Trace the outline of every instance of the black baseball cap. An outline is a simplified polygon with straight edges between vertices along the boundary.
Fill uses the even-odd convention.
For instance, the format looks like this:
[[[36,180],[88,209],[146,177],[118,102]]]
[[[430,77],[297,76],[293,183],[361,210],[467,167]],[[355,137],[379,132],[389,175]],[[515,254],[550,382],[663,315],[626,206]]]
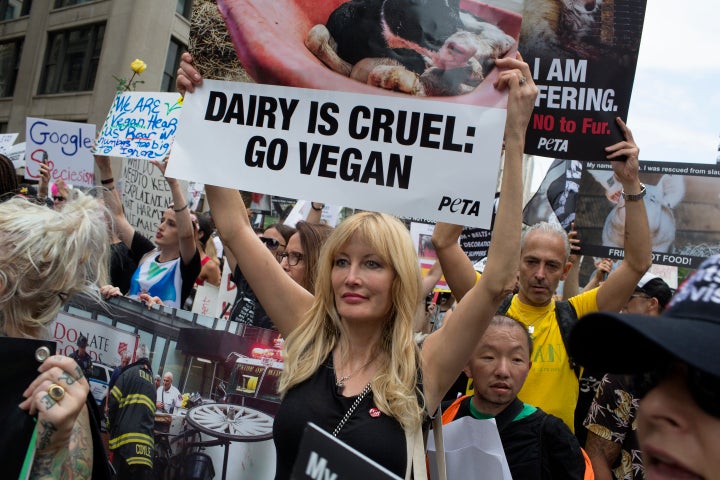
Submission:
[[[572,330],[569,341],[569,352],[576,362],[586,367],[610,373],[640,373],[652,370],[670,356],[713,376],[720,377],[720,255],[715,255],[705,260],[695,273],[682,285],[660,316],[598,312],[584,316]]]

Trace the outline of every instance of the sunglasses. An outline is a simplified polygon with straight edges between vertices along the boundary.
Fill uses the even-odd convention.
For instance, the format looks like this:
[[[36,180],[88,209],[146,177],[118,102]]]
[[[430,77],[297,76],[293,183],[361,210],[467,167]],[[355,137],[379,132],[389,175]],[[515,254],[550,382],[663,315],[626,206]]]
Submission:
[[[289,266],[296,266],[304,257],[302,253],[292,252],[278,252],[276,255],[278,262],[282,262],[283,258],[287,258]]]
[[[62,202],[66,200],[66,197],[64,196],[53,196],[53,200],[56,202]]]
[[[269,250],[274,251],[278,249],[278,247],[284,247],[287,245],[280,243],[277,239],[261,236],[259,238],[266,246]]]
[[[720,378],[691,366],[671,359],[669,359],[653,371],[636,377],[636,390],[639,397],[643,397],[659,384],[663,380],[672,374],[678,372],[685,377],[687,387],[698,406],[706,413],[720,419]]]

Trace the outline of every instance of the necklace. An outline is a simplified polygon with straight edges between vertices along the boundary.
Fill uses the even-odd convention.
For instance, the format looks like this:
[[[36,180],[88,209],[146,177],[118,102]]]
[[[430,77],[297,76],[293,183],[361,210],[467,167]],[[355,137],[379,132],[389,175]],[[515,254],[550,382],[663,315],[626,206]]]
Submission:
[[[345,385],[344,381],[346,381],[356,374],[363,370],[372,363],[375,358],[373,356],[369,361],[356,370],[346,375],[342,375],[339,379],[336,379],[336,386],[339,392],[341,392]]]

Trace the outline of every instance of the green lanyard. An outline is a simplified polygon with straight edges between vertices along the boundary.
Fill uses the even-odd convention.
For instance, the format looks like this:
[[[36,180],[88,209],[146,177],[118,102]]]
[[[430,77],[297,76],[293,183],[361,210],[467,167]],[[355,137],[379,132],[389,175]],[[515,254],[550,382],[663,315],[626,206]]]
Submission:
[[[34,458],[37,433],[37,421],[36,421],[30,441],[22,467],[19,475],[18,480],[24,480],[29,479],[31,471]]]

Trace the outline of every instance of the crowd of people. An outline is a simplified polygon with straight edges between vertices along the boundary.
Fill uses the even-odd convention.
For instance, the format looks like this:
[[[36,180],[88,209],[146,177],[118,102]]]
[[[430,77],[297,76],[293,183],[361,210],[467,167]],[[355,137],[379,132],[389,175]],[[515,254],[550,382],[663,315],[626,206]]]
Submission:
[[[717,442],[720,431],[720,363],[716,346],[719,318],[720,257],[709,258],[675,295],[663,280],[647,273],[652,261],[650,235],[639,173],[639,150],[628,127],[617,118],[625,139],[605,149],[625,198],[625,257],[616,267],[602,260],[587,286],[578,285],[574,250],[582,239],[547,221],[522,229],[522,169],[525,135],[537,94],[529,66],[519,58],[497,59],[501,71],[494,87],[508,93],[503,174],[492,239],[482,273],[478,273],[458,242],[461,226],[438,223],[431,238],[439,260],[430,277],[443,273],[453,294],[445,299],[442,325],[429,325],[424,301],[428,293],[406,225],[388,214],[364,212],[350,216],[334,229],[321,223],[314,202],[311,216],[293,226],[275,223],[260,231],[254,228],[240,191],[209,185],[205,187],[211,214],[191,213],[178,180],[165,176],[174,202],[165,210],[153,241],[142,236],[125,217],[108,157],[96,156],[99,184],[97,198],[65,185],[50,185],[43,168],[37,197],[52,195],[54,207],[20,196],[16,179],[6,177],[4,156],[1,186],[12,197],[0,204],[0,324],[3,346],[40,361],[39,372],[17,391],[17,406],[9,416],[22,451],[13,467],[35,478],[57,478],[70,469],[80,478],[110,478],[111,468],[102,442],[97,438],[99,411],[89,395],[87,339],[81,336],[73,356],[40,355],[45,329],[69,297],[80,292],[98,300],[124,294],[150,305],[187,306],[196,285],[220,283],[220,261],[227,261],[238,289],[230,320],[278,330],[284,339],[284,368],[279,385],[282,401],[273,423],[277,479],[290,479],[304,427],[311,421],[402,478],[425,478],[424,436],[441,410],[444,425],[463,417],[495,421],[512,476],[521,479],[716,478],[720,469]],[[153,478],[153,424],[156,412],[173,414],[183,402],[170,371],[155,376],[144,345],[134,355],[126,354],[113,374],[105,408],[109,419],[111,462],[119,478]],[[182,94],[203,83],[188,54],[183,55],[177,85]],[[472,378],[473,392],[455,391],[460,378]],[[168,160],[152,162],[164,175]]]

